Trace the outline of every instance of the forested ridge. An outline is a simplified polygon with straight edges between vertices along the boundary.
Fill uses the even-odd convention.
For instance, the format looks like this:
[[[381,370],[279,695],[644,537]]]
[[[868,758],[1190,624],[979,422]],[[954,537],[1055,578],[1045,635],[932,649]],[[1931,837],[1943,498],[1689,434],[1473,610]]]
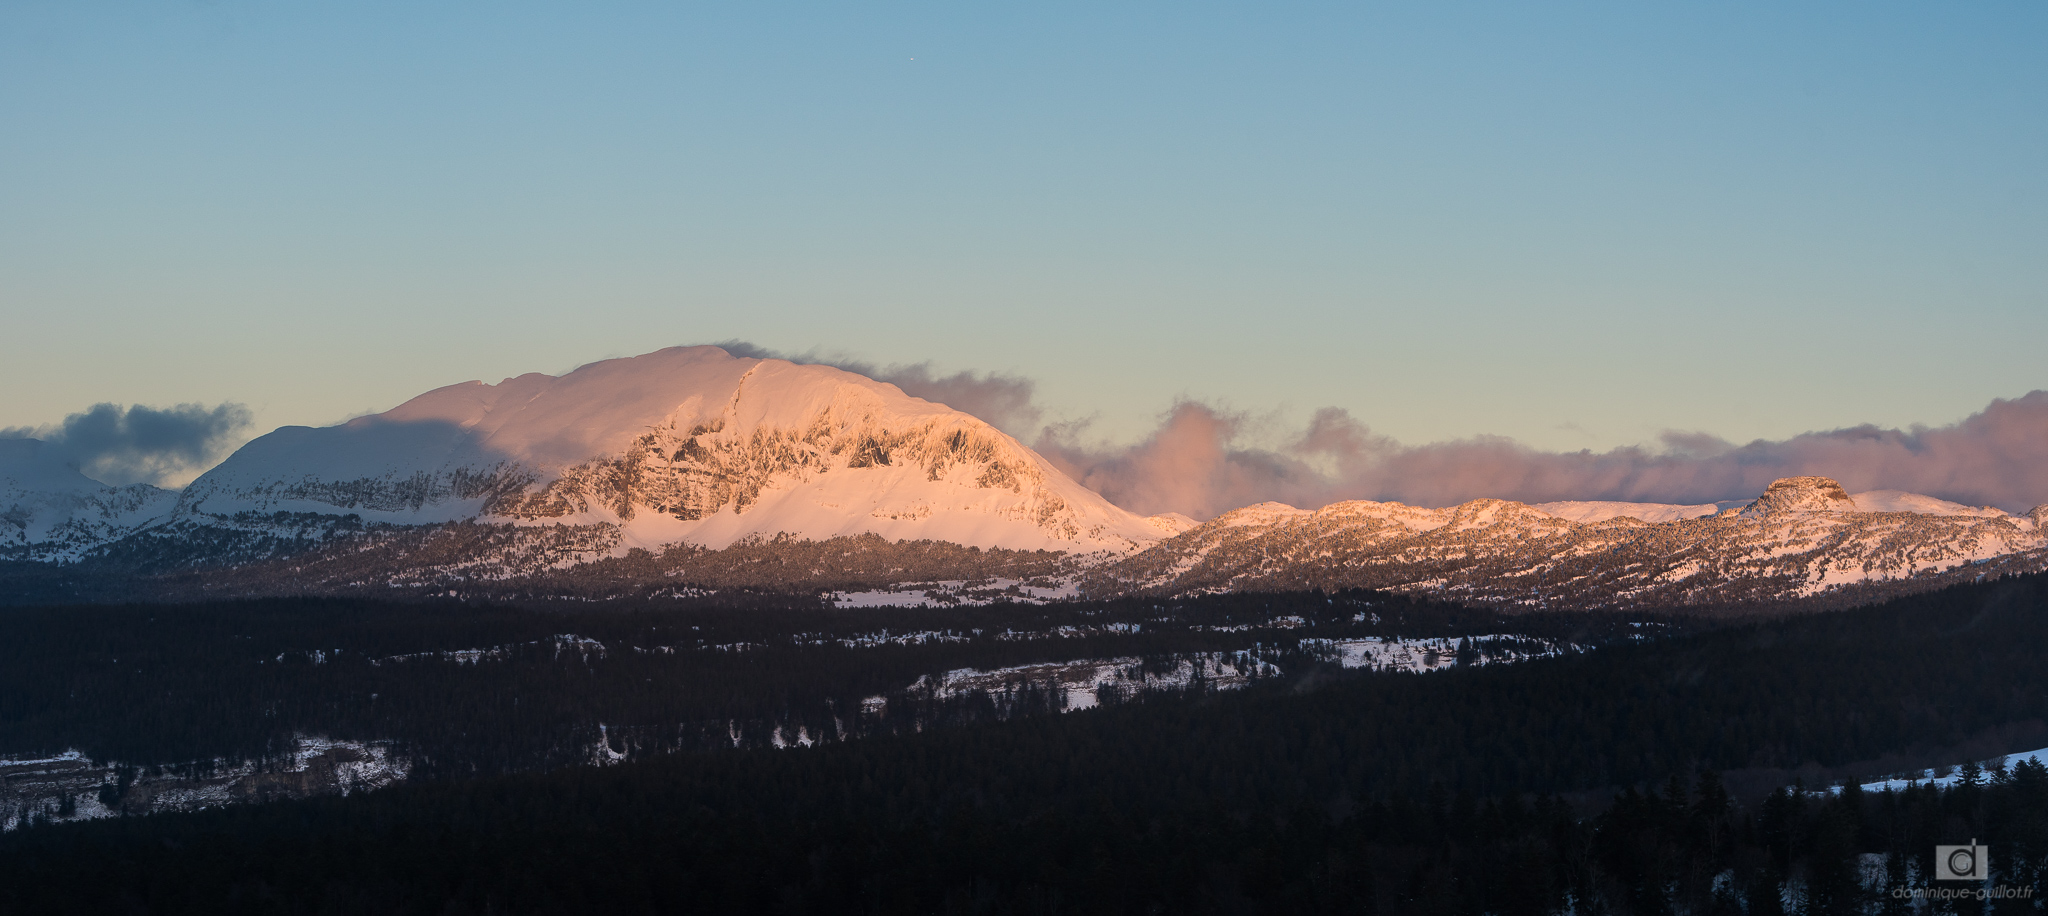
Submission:
[[[1991,843],[2002,880],[2035,886],[2048,843],[2048,775],[2023,767],[1956,790],[1824,796],[1744,790],[1766,776],[1786,782],[1861,773],[2037,746],[2048,705],[2048,584],[2038,575],[1958,588],[1855,611],[1745,622],[1643,639],[1614,638],[1587,654],[1417,676],[1340,670],[1305,653],[1240,692],[1195,691],[1065,715],[957,716],[811,748],[684,751],[611,766],[432,780],[354,796],[18,830],[0,839],[0,904],[94,910],[133,904],[146,911],[562,912],[602,907],[631,912],[1553,912],[1907,912],[1866,875],[1886,862],[1892,884],[1926,877],[1932,842]],[[1208,620],[1296,615],[1309,628],[1317,605],[1333,629],[1415,612],[1414,627],[1493,629],[1500,619],[1357,594],[1219,599]],[[706,620],[591,616],[581,630],[611,636],[600,627],[718,626]],[[356,637],[362,653],[392,649],[370,628],[336,618],[327,642]],[[1078,621],[1161,611],[1132,605],[1043,609]],[[784,634],[794,619],[732,616],[715,638],[731,639],[753,621]],[[1215,625],[1160,640],[1242,635]],[[931,627],[940,619],[906,612],[892,626]],[[514,670],[448,664],[449,676]],[[1570,627],[1569,619],[1530,619],[1537,629]]]
[[[398,742],[426,765],[421,775],[529,770],[586,761],[603,723],[621,751],[655,752],[771,743],[780,730],[824,740],[997,715],[997,703],[1043,703],[1044,697],[964,697],[945,704],[909,694],[914,681],[946,670],[1122,656],[1162,663],[1191,653],[1252,650],[1298,671],[1315,666],[1299,640],[1371,635],[1456,637],[1509,631],[1588,644],[1626,640],[1644,620],[1559,614],[1518,617],[1376,593],[1221,596],[1170,602],[1117,601],[1046,605],[838,610],[784,596],[736,594],[686,600],[501,604],[452,601],[390,602],[313,598],[0,610],[9,639],[0,642],[0,754],[47,754],[75,748],[90,757],[142,764],[274,755],[297,734]],[[862,709],[871,696],[893,699],[886,709]]]

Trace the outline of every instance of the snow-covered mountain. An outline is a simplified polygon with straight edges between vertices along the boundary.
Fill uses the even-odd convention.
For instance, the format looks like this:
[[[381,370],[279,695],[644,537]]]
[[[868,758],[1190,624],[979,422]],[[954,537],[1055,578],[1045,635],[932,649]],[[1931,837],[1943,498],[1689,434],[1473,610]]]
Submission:
[[[1750,503],[1668,504],[1478,500],[1445,509],[1353,500],[1310,511],[1271,502],[1242,508],[1199,525],[1178,514],[1145,518],[1118,508],[982,420],[837,368],[734,356],[716,347],[689,347],[594,363],[559,377],[538,374],[437,388],[386,412],[326,428],[284,427],[249,443],[182,491],[101,486],[30,439],[0,440],[0,559],[31,562],[57,598],[92,597],[108,581],[140,582],[120,595],[475,589],[495,583],[525,595],[575,587],[579,594],[671,593],[679,586],[872,590],[876,600],[973,593],[981,598],[1190,593],[1224,590],[1375,587],[1492,603],[1575,608],[1759,604],[1872,597],[2000,572],[2048,569],[2048,506],[2024,516],[1891,490],[1850,495],[1827,477],[1783,478]]]
[[[699,346],[589,364],[559,377],[531,373],[492,385],[474,381],[430,391],[384,413],[325,428],[286,427],[254,440],[183,490],[176,516],[219,522],[286,513],[357,514],[367,521],[411,525],[464,521],[527,525],[600,526],[617,532],[616,550],[684,543],[719,549],[749,536],[787,535],[814,540],[870,533],[892,540],[929,539],[980,547],[1124,552],[1178,532],[1185,523],[1135,516],[1069,479],[1019,442],[972,416],[835,368],[732,356],[717,347]]]
[[[42,441],[28,438],[0,438],[0,556],[39,561],[61,561],[77,559],[93,548],[127,534],[154,519],[164,517],[176,505],[177,493],[146,485],[109,486],[89,478],[51,453]]]
[[[1894,491],[1849,495],[1829,477],[1778,479],[1757,500],[1740,506],[1553,502],[1537,506],[1487,498],[1440,510],[1366,501],[1340,502],[1312,512],[1272,502],[1237,510],[1089,573],[1084,590],[1098,594],[1183,594],[1215,591],[1371,587],[1489,603],[1570,608],[1769,604],[1838,597],[1849,600],[1973,579],[1996,572],[2032,572],[2048,568],[2048,505],[2021,516]]]

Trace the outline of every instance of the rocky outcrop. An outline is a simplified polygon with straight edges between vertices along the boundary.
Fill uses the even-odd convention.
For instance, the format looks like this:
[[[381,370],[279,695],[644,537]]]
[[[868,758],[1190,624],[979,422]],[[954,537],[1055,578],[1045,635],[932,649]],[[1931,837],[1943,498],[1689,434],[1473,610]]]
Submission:
[[[1811,476],[1780,478],[1772,483],[1758,499],[1739,512],[1746,518],[1769,518],[1808,512],[1856,512],[1858,508],[1855,502],[1837,481],[1827,477]]]
[[[833,404],[796,428],[729,429],[724,417],[682,429],[671,423],[640,435],[621,455],[600,457],[571,466],[547,484],[532,491],[501,487],[485,505],[486,514],[529,519],[585,514],[599,507],[629,522],[642,510],[663,513],[684,521],[697,521],[727,509],[742,515],[758,503],[764,489],[810,481],[830,472],[901,466],[916,468],[928,482],[950,482],[982,489],[1000,488],[1019,495],[1042,488],[1047,475],[1029,453],[1008,437],[964,415],[899,424],[856,392],[842,392]],[[1055,492],[1037,498],[1032,520],[1071,540],[1079,531],[1072,521],[1062,517],[1067,505]]]

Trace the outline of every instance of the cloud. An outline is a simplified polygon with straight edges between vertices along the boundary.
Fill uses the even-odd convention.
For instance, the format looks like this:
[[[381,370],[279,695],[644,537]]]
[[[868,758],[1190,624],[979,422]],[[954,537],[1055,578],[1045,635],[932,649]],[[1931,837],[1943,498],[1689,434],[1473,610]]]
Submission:
[[[108,484],[150,483],[160,485],[181,484],[219,458],[237,442],[254,418],[242,404],[224,403],[210,408],[197,404],[182,404],[167,408],[102,403],[66,417],[61,424],[36,428],[22,427],[0,429],[0,438],[36,437],[63,460],[90,477]]]
[[[1536,503],[1563,499],[1693,503],[1752,498],[1778,477],[1805,475],[1833,476],[1852,492],[1897,488],[1973,505],[1991,505],[2017,512],[2048,502],[2048,391],[2035,391],[2015,400],[1995,400],[1984,410],[1950,426],[1896,430],[1867,425],[1737,445],[1704,433],[1668,432],[1654,447],[1632,446],[1605,451],[1545,452],[1491,435],[1411,447],[1375,433],[1339,408],[1319,410],[1301,432],[1275,448],[1242,446],[1245,417],[1191,401],[1174,406],[1151,437],[1130,447],[1084,447],[1070,428],[1050,427],[1035,445],[1064,471],[1128,510],[1149,514],[1175,510],[1202,519],[1235,507],[1268,500],[1311,508],[1346,499],[1388,500],[1426,506],[1446,506],[1486,496]]]
[[[1256,502],[1277,501],[1298,505],[1320,505],[1332,501],[1330,476],[1310,464],[1297,448],[1284,451],[1241,447],[1235,445],[1253,423],[1249,416],[1186,400],[1172,407],[1151,436],[1133,446],[1083,445],[1080,440],[1085,424],[1068,424],[1046,427],[1033,446],[1058,468],[1119,506],[1147,515],[1175,512],[1201,519]]]
[[[1311,509],[1349,498],[1395,501],[1424,506],[1446,506],[1488,496],[1533,503],[1563,500],[1606,500],[1689,504],[1753,498],[1779,476],[1832,476],[1852,492],[1895,489],[2020,512],[2048,501],[2048,390],[1991,402],[1986,409],[1950,426],[1889,429],[1866,425],[1739,444],[1702,432],[1667,431],[1655,443],[1603,451],[1547,452],[1495,435],[1410,446],[1375,432],[1341,408],[1323,408],[1302,428],[1273,435],[1273,420],[1194,401],[1178,402],[1162,415],[1158,428],[1137,443],[1088,442],[1086,421],[1049,421],[1028,378],[996,373],[933,374],[929,363],[881,368],[859,361],[805,355],[794,361],[827,364],[896,384],[908,393],[971,413],[1024,440],[1064,472],[1123,508],[1143,514],[1178,512],[1199,519],[1267,500]],[[789,358],[741,341],[719,345],[738,355]]]
[[[814,352],[794,355],[784,354],[743,341],[733,340],[715,344],[736,357],[783,359],[799,363],[831,366],[895,385],[911,396],[940,403],[974,416],[1014,436],[1026,439],[1036,434],[1043,424],[1043,412],[1035,403],[1035,382],[1028,378],[996,372],[982,373],[963,371],[947,375],[935,375],[930,362],[880,367],[868,362],[842,357],[828,357]]]

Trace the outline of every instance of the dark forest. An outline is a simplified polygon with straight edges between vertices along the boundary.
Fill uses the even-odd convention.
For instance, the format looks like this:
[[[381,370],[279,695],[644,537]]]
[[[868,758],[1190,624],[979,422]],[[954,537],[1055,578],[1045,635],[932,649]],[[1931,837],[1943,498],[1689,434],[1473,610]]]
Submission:
[[[2048,708],[2048,580],[2035,575],[1960,587],[1855,610],[1766,619],[1630,618],[1592,614],[1513,617],[1371,593],[1228,596],[1185,602],[841,611],[768,599],[585,609],[325,600],[11,610],[0,669],[0,746],[141,761],[261,755],[281,737],[306,730],[399,742],[424,763],[415,779],[385,790],[192,812],[29,826],[0,837],[0,908],[11,911],[264,912],[977,912],[1778,913],[1929,912],[1887,890],[1928,886],[1933,843],[1987,843],[1999,886],[2036,887],[2048,853],[2048,774],[2030,765],[1973,771],[1953,788],[1863,793],[1856,780],[2042,747]],[[1157,659],[1214,650],[1256,652],[1274,671],[1231,691],[1190,683],[1061,714],[1055,694],[1019,690],[935,700],[902,689],[933,670],[1115,655]],[[1340,668],[1300,640],[1365,635],[1459,637],[1462,665],[1423,675]],[[1513,664],[1484,664],[1484,635],[1570,642],[1576,650]],[[1937,902],[1935,912],[2036,911],[2030,900]],[[577,748],[616,740],[627,761],[604,769],[577,764]],[[847,647],[882,632],[950,635],[953,641]],[[802,723],[818,746],[776,749],[763,736]],[[515,646],[485,662],[394,655]],[[549,639],[570,632],[604,650],[566,654]],[[888,697],[878,710],[851,715],[868,696]],[[755,739],[733,740],[732,721],[747,721]]]

